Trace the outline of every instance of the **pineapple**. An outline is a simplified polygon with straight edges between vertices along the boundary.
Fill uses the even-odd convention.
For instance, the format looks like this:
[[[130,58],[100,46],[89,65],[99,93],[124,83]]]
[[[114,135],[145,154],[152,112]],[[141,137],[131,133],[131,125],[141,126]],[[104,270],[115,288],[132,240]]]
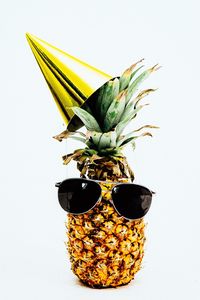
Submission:
[[[123,73],[121,77],[112,79],[105,84],[90,97],[82,108],[73,106],[72,110],[78,116],[85,126],[87,130],[86,134],[79,131],[71,132],[67,130],[54,137],[60,141],[67,138],[72,138],[85,143],[86,147],[82,149],[79,149],[70,154],[63,156],[63,160],[64,164],[68,164],[71,160],[75,160],[81,177],[87,178],[95,180],[100,180],[100,184],[102,189],[102,199],[93,209],[86,213],[79,215],[68,214],[66,224],[68,239],[66,243],[70,257],[72,271],[77,275],[80,280],[91,287],[96,288],[115,287],[129,283],[141,267],[144,252],[145,234],[144,236],[145,225],[143,219],[133,221],[127,220],[116,212],[110,201],[111,196],[110,192],[115,182],[124,182],[133,181],[134,174],[122,153],[122,149],[130,142],[135,149],[135,140],[141,136],[152,136],[150,132],[146,132],[140,133],[146,128],[157,128],[156,126],[146,125],[132,131],[125,135],[122,134],[126,126],[135,118],[137,114],[146,104],[141,105],[140,100],[145,96],[154,91],[154,89],[148,89],[138,93],[134,98],[133,95],[138,89],[139,84],[153,72],[159,68],[157,65],[142,72],[140,72],[142,60],[134,64]]]

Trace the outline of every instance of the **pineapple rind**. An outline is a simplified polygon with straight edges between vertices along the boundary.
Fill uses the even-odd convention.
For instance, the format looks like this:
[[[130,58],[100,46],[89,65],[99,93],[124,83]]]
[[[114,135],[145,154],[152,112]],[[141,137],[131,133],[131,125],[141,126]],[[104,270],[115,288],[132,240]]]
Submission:
[[[144,245],[145,239],[144,232],[145,224],[143,220],[130,221],[118,215],[114,208],[110,202],[110,193],[106,193],[104,189],[103,197],[100,203],[96,205],[97,206],[85,214],[79,215],[74,215],[68,214],[68,221],[66,224],[68,236],[67,246],[70,257],[72,271],[77,275],[80,280],[89,286],[98,288],[111,287],[115,287],[129,283],[141,267],[141,264],[144,253]]]

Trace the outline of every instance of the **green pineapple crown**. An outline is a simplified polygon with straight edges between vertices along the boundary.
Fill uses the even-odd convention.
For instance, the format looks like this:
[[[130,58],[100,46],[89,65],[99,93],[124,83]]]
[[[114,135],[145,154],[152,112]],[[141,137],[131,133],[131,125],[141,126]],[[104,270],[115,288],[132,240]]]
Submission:
[[[140,133],[147,128],[158,128],[157,126],[149,125],[145,125],[128,133],[125,135],[122,134],[125,128],[136,116],[141,109],[148,104],[140,104],[140,101],[147,95],[156,89],[147,89],[140,92],[134,98],[133,96],[138,89],[139,85],[153,72],[161,68],[157,65],[156,65],[144,71],[138,75],[138,73],[144,65],[139,66],[143,60],[142,59],[125,70],[121,77],[112,79],[105,84],[93,94],[91,99],[82,108],[76,107],[72,107],[73,112],[80,118],[87,130],[86,134],[79,131],[71,132],[66,130],[57,136],[53,137],[60,141],[67,138],[71,138],[82,142],[86,145],[85,152],[92,155],[96,154],[100,156],[107,156],[112,155],[116,156],[121,154],[121,150],[130,143],[135,149],[135,141],[138,137],[145,136],[152,136],[151,132],[146,132]]]

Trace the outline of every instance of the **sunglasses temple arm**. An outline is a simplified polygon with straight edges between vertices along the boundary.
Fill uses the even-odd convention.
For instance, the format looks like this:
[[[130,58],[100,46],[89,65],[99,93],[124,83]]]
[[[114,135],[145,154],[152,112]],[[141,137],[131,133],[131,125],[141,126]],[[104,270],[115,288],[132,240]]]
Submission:
[[[55,184],[55,187],[59,187],[61,183],[62,182],[59,182]]]

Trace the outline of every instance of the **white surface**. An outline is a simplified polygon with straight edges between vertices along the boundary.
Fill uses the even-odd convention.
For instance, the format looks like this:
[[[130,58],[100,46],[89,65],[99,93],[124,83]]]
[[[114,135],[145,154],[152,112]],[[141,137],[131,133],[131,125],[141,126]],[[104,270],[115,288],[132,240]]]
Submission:
[[[112,1],[106,0],[92,1],[24,1],[5,1],[1,3],[0,32],[1,48],[1,154],[0,263],[0,300],[82,299],[126,299],[145,300],[200,299],[200,249],[199,236],[200,220],[199,216],[200,198],[198,190],[200,169],[199,158],[199,113],[200,109],[199,92],[200,47],[199,40],[199,1],[155,1]],[[148,225],[148,240],[143,269],[130,285],[118,289],[93,290],[82,286],[71,272],[64,246],[65,234],[64,224],[65,214],[58,205],[54,183],[66,176],[66,167],[62,166],[61,155],[66,152],[65,145],[54,141],[51,137],[63,130],[62,121],[34,58],[24,36],[26,30],[109,73],[117,75],[139,58],[145,57],[147,66],[158,62],[164,67],[143,85],[149,87],[159,87],[157,94],[148,97],[152,105],[142,112],[136,124],[153,123],[161,127],[152,140],[146,139],[138,141],[136,150],[133,154],[129,148],[126,153],[140,183],[146,184],[157,192],[152,208],[147,217]],[[68,176],[76,173],[74,164],[68,167]],[[68,142],[68,152],[77,146]]]

